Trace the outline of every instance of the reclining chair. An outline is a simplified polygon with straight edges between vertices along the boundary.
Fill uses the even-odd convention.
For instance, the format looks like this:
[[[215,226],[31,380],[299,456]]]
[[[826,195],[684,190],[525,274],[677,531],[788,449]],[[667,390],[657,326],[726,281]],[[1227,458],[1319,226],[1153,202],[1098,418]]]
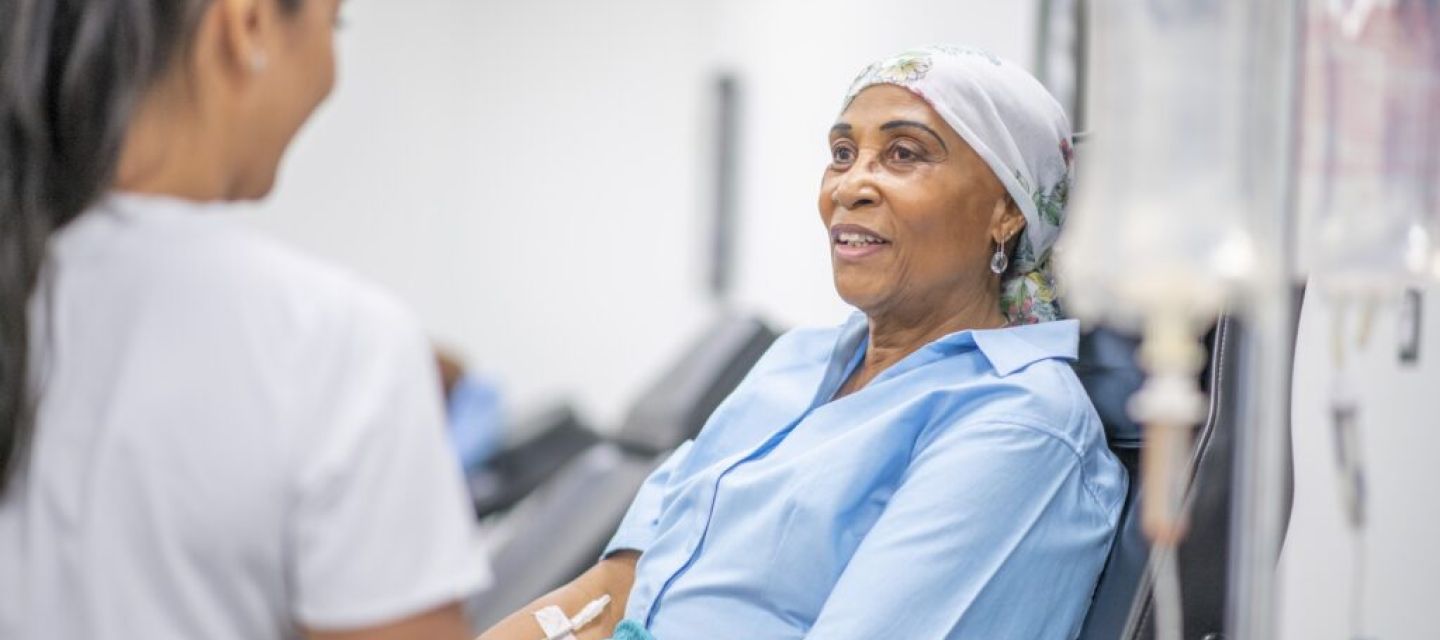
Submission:
[[[568,461],[505,514],[495,517],[491,543],[495,587],[470,602],[469,610],[478,628],[487,628],[539,596],[571,580],[596,562],[644,480],[678,445],[697,434],[715,408],[735,388],[778,335],[755,318],[731,317],[717,323],[640,397],[615,435],[598,441]]]
[[[1189,470],[1189,532],[1176,553],[1182,592],[1185,638],[1199,640],[1223,639],[1228,575],[1237,411],[1250,384],[1239,360],[1247,347],[1244,329],[1232,318],[1222,317],[1207,338],[1210,357],[1201,385],[1209,394],[1208,416],[1195,433],[1194,449]],[[1137,498],[1140,493],[1139,456],[1143,448],[1140,426],[1130,419],[1125,407],[1129,397],[1141,384],[1143,376],[1135,362],[1136,340],[1104,328],[1083,336],[1076,370],[1106,427],[1111,446],[1130,475],[1130,487],[1118,530],[1079,637],[1083,640],[1147,640],[1155,637],[1151,578],[1147,570],[1150,548],[1141,530]],[[1288,515],[1290,499],[1287,491],[1285,510]]]
[[[468,481],[477,517],[484,518],[508,510],[543,484],[552,473],[601,440],[594,430],[584,423],[568,404],[558,404],[521,419],[513,430],[532,436],[497,453],[484,468],[468,477]]]

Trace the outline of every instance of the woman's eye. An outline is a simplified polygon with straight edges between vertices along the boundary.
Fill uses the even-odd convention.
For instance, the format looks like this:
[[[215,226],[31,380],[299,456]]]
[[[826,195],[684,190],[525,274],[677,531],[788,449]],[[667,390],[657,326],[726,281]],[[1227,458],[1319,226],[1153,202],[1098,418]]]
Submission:
[[[908,162],[920,159],[921,155],[919,152],[904,145],[898,145],[893,147],[890,153],[892,159],[903,162]]]
[[[847,146],[841,145],[832,148],[832,161],[836,164],[848,164],[854,160],[854,150]]]

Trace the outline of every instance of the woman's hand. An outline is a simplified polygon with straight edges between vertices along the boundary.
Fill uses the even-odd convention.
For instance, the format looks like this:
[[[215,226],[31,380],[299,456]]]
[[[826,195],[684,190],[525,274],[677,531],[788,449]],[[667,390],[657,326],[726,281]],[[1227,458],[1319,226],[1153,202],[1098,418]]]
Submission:
[[[635,578],[635,569],[640,553],[633,551],[620,551],[606,558],[571,582],[534,601],[485,632],[476,640],[539,640],[545,635],[533,617],[534,612],[547,606],[558,605],[568,616],[573,616],[588,603],[607,594],[612,600],[599,617],[575,634],[578,640],[603,640],[610,637],[614,629],[623,619],[628,597]]]

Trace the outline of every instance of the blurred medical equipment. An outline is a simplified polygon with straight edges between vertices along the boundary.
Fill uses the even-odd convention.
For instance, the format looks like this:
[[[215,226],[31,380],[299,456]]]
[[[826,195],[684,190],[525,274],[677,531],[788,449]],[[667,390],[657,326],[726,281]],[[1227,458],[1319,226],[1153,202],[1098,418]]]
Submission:
[[[1239,638],[1269,638],[1273,570],[1284,512],[1285,436],[1289,357],[1294,328],[1287,227],[1288,115],[1296,5],[1289,3],[1219,3],[1190,0],[1160,0],[1143,3],[1095,0],[1081,4],[1087,70],[1083,87],[1092,137],[1080,151],[1077,206],[1060,253],[1068,309],[1080,317],[1140,332],[1139,358],[1149,377],[1130,402],[1130,415],[1144,425],[1145,454],[1141,463],[1142,529],[1150,540],[1155,632],[1163,640],[1184,638],[1179,546],[1186,532],[1186,505],[1198,494],[1193,430],[1214,406],[1196,382],[1206,360],[1199,338],[1222,312],[1237,312],[1250,338],[1239,355],[1249,394],[1239,408],[1234,533],[1230,547],[1230,622],[1227,626]],[[1235,329],[1225,320],[1215,332],[1220,338]],[[1210,443],[1203,430],[1198,444]]]
[[[713,410],[731,392],[778,335],[757,318],[725,316],[705,332],[636,401],[621,426],[609,438],[596,435],[593,443],[542,481],[510,509],[489,519],[495,587],[471,603],[470,611],[478,628],[487,628],[547,592],[573,579],[595,563],[644,479],[681,443],[697,434]]]
[[[1175,558],[1204,470],[1187,477],[1184,461],[1202,395],[1189,381],[1200,360],[1193,345],[1201,327],[1220,311],[1237,314],[1217,327],[1217,337],[1246,326],[1249,343],[1238,356],[1248,398],[1241,398],[1227,631],[1235,638],[1273,638],[1273,568],[1285,517],[1288,366],[1296,312],[1288,291],[1305,274],[1331,308],[1336,385],[1330,399],[1342,501],[1356,541],[1351,637],[1366,635],[1359,599],[1364,578],[1365,473],[1358,431],[1365,423],[1348,370],[1349,354],[1365,347],[1378,311],[1399,308],[1403,325],[1398,357],[1403,364],[1419,357],[1419,292],[1404,287],[1440,274],[1440,7],[1434,0],[1298,0],[1270,3],[1220,3],[1180,0],[1128,3],[1111,0],[1048,0],[1042,37],[1052,48],[1043,65],[1057,65],[1055,51],[1070,51],[1084,70],[1054,78],[1061,91],[1073,85],[1095,134],[1081,154],[1077,208],[1061,253],[1070,310],[1083,317],[1143,332],[1142,359],[1150,376],[1131,409],[1145,426],[1145,530],[1154,541],[1155,609],[1163,639],[1185,637],[1202,637],[1193,626],[1191,600],[1214,595],[1187,591],[1181,602]],[[1106,605],[1106,571],[1091,619]],[[1075,26],[1057,28],[1056,11],[1075,16]],[[1129,543],[1129,522],[1116,543],[1118,551]],[[1209,520],[1195,519],[1191,536]]]
[[[1086,87],[1086,52],[1088,45],[1090,0],[1040,0],[1037,22],[1038,29],[1035,57],[1036,62],[1035,75],[1063,107],[1069,117],[1077,142],[1081,141],[1088,126],[1084,102],[1084,91]]]
[[[1151,560],[1150,545],[1141,533],[1139,507],[1143,479],[1139,471],[1143,446],[1142,428],[1125,409],[1130,396],[1139,388],[1145,376],[1134,360],[1139,340],[1102,327],[1084,335],[1075,369],[1105,425],[1111,446],[1131,476],[1131,484],[1116,536],[1079,638],[1083,640],[1105,640],[1150,637],[1154,635],[1151,605],[1154,584],[1146,580],[1146,568]],[[1198,551],[1199,567],[1215,567],[1217,553],[1224,556],[1228,514],[1223,509],[1216,513],[1213,505],[1227,506],[1231,485],[1228,471],[1233,453],[1236,340],[1231,335],[1235,330],[1231,321],[1221,320],[1210,338],[1209,371],[1203,381],[1211,402],[1191,460],[1195,500],[1203,501],[1196,522],[1196,538],[1186,543]],[[1186,609],[1193,628],[1220,629],[1219,607],[1211,605]],[[1219,580],[1209,579],[1200,592],[1219,591],[1224,575]]]
[[[1365,535],[1368,519],[1366,475],[1360,431],[1366,427],[1366,413],[1358,401],[1352,360],[1368,346],[1377,314],[1394,308],[1410,327],[1402,333],[1399,360],[1412,366],[1419,353],[1419,291],[1405,291],[1406,286],[1440,274],[1437,267],[1440,178],[1440,6],[1430,0],[1394,0],[1371,2],[1308,1],[1302,54],[1298,194],[1303,249],[1309,249],[1302,262],[1332,318],[1331,360],[1335,373],[1329,408],[1342,506],[1352,543],[1349,634],[1352,639],[1368,638],[1362,602],[1366,576]]]

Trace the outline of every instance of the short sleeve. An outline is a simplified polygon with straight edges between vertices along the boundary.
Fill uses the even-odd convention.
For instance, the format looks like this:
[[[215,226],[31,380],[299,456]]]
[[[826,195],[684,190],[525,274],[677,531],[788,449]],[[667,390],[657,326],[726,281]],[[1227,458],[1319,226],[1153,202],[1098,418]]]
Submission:
[[[316,380],[310,385],[310,423],[301,426],[305,436],[297,439],[293,493],[287,531],[293,615],[300,624],[314,629],[354,629],[396,621],[464,598],[490,583],[489,567],[476,537],[473,513],[458,464],[446,437],[440,382],[427,343],[415,322],[405,313],[386,307],[371,312],[368,308],[348,319],[338,333],[316,339],[332,345],[317,355]]]
[[[687,440],[670,455],[646,480],[638,492],[616,532],[605,548],[602,558],[623,550],[646,551],[654,539],[662,505],[664,490],[675,471],[688,455],[694,441]]]
[[[913,638],[1071,638],[1082,619],[1114,530],[1084,486],[1077,453],[1062,441],[1041,430],[1014,424],[954,424],[917,453],[903,482],[842,573],[808,637],[832,639]]]

